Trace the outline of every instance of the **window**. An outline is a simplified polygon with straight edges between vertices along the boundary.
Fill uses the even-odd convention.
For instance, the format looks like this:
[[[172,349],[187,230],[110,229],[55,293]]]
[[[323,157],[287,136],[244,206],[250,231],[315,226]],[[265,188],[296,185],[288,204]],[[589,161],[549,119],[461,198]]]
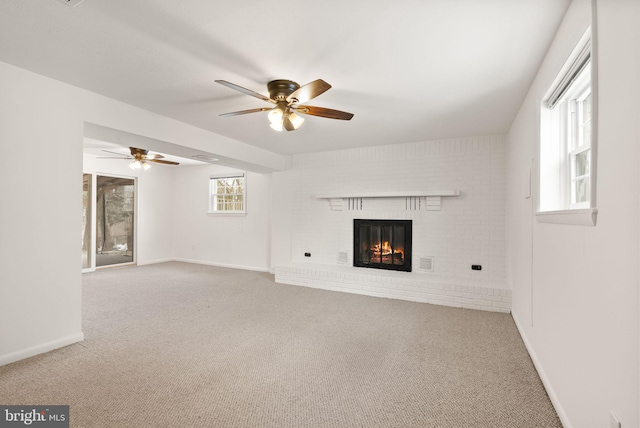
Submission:
[[[594,145],[592,95],[592,63],[590,29],[583,37],[551,87],[546,98],[541,107],[541,126],[540,151],[539,214],[567,211],[574,214],[582,210],[588,210],[587,214],[595,213],[594,202],[592,197],[595,183],[592,172],[595,160],[593,153]],[[572,223],[572,221],[559,221]]]
[[[246,182],[245,173],[240,174],[210,177],[210,192],[209,213],[246,213]]]

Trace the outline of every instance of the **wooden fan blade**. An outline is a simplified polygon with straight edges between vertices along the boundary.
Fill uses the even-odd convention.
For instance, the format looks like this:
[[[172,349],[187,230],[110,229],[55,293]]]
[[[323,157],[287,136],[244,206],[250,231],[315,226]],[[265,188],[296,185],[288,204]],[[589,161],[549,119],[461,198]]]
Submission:
[[[287,98],[287,102],[291,102],[293,99],[297,99],[297,102],[302,104],[320,95],[330,89],[331,85],[321,79],[318,79],[299,88],[290,94]]]
[[[128,160],[135,159],[129,156],[121,156],[117,157],[113,156],[107,156],[101,157],[103,156],[98,156],[97,159],[119,159]]]
[[[179,163],[177,162],[170,161],[158,159],[147,159],[148,162],[160,163],[162,164],[175,165],[179,165]]]
[[[240,115],[270,110],[274,109],[272,108],[254,108],[256,109],[252,109],[246,110],[233,112],[221,114],[219,116],[223,117]]]
[[[149,155],[146,155],[146,158],[147,160],[160,159],[164,158],[164,156],[159,154],[153,154]]]
[[[350,120],[354,115],[354,114],[342,111],[325,108],[321,107],[307,106],[300,106],[295,108],[295,110],[301,113],[316,116],[334,119],[346,120]]]
[[[224,80],[215,80],[215,82],[234,90],[241,92],[241,93],[255,97],[267,102],[274,103],[274,101],[267,97],[261,94],[245,88],[229,82]]]
[[[130,155],[115,152],[103,149],[101,150],[104,151],[104,152],[120,156],[128,156]]]

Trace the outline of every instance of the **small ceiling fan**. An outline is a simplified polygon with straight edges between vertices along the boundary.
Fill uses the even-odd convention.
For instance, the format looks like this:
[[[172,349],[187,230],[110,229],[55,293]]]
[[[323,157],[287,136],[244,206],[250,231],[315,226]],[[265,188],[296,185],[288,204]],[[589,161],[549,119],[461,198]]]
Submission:
[[[164,156],[159,154],[149,154],[147,150],[133,147],[129,147],[131,154],[130,156],[124,155],[120,153],[113,152],[106,150],[102,150],[105,152],[117,155],[117,157],[98,157],[104,159],[123,159],[134,160],[129,166],[133,170],[141,169],[146,170],[150,168],[149,162],[172,165],[179,165],[178,162],[163,160]]]
[[[269,97],[224,80],[215,80],[220,84],[237,91],[257,98],[275,105],[276,106],[251,109],[221,114],[222,117],[240,115],[258,112],[267,111],[271,128],[281,132],[283,128],[289,132],[298,129],[304,120],[298,113],[334,119],[349,120],[354,116],[352,113],[320,107],[308,106],[303,104],[327,91],[332,86],[323,80],[319,79],[302,86],[290,80],[273,80],[267,84]]]

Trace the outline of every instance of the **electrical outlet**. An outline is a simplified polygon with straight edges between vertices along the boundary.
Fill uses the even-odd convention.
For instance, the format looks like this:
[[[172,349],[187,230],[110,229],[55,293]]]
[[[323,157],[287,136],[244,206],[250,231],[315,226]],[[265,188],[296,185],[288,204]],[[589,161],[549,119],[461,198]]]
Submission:
[[[620,422],[615,414],[614,414],[612,410],[610,413],[610,428],[622,428],[621,422]]]
[[[311,253],[307,252],[305,252],[304,255],[306,257],[311,257]]]
[[[480,265],[473,265],[471,266],[472,270],[478,270],[478,271],[482,270],[482,266]]]

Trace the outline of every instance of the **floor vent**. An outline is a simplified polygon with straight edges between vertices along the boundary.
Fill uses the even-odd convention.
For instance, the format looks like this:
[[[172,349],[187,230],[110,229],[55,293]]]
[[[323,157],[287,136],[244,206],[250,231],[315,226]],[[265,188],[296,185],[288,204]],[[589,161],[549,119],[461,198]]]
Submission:
[[[433,257],[421,257],[419,263],[419,269],[422,271],[427,271],[432,272],[433,270]]]
[[[71,7],[74,7],[81,3],[81,2],[85,0],[59,0],[60,2],[65,4]]]

